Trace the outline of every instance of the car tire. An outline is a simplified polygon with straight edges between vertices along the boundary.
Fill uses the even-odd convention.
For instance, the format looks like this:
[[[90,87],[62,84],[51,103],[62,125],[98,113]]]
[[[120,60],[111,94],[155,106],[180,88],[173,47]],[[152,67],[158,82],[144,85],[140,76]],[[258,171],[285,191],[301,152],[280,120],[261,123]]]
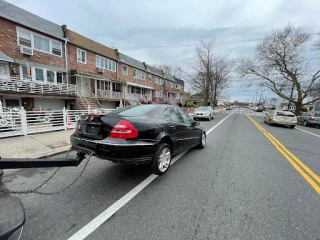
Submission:
[[[201,149],[205,148],[206,144],[206,133],[203,131],[201,135],[200,142],[198,146],[196,146],[200,149]]]
[[[304,126],[308,126],[309,125],[305,119],[303,123]]]
[[[295,125],[290,125],[290,128],[294,129],[295,127]]]
[[[151,163],[151,167],[154,174],[158,175],[162,175],[166,173],[170,167],[172,155],[171,153],[171,149],[169,145],[165,143],[160,143],[153,157],[153,159]]]
[[[268,123],[270,126],[274,125],[270,122],[272,121],[270,119]]]

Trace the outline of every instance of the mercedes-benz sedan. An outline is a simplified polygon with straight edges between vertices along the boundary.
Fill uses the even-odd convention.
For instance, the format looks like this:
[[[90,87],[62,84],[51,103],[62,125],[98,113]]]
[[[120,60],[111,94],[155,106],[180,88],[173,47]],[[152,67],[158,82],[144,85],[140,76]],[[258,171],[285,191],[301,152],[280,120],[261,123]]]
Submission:
[[[119,163],[144,164],[150,164],[154,173],[160,175],[164,174],[170,166],[172,156],[195,147],[204,148],[206,144],[206,133],[204,129],[199,126],[199,122],[194,121],[178,107],[167,105],[148,104],[142,105],[132,106],[115,110],[105,115],[90,115],[82,116],[77,125],[75,132],[70,138],[73,149],[77,151],[79,157],[83,157],[87,154],[93,153],[97,157]]]

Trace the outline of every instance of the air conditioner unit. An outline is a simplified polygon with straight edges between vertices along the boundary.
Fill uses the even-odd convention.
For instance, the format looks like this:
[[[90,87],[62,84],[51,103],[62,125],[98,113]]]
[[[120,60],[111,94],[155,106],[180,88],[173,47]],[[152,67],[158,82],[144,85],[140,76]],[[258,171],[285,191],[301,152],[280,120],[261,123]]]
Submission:
[[[20,51],[22,54],[32,56],[33,54],[33,49],[28,47],[25,47],[21,46],[20,49]]]
[[[97,68],[97,72],[99,73],[103,73],[104,71],[104,69],[102,68]]]

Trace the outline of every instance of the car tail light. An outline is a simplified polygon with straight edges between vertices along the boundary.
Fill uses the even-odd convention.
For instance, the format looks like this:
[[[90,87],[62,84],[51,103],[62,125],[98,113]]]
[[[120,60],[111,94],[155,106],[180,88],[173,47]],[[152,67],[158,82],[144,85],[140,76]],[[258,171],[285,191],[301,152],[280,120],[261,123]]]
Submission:
[[[315,119],[315,115],[317,114],[313,113],[311,116],[311,120]]]
[[[76,125],[75,130],[75,132],[78,132],[78,125]]]
[[[108,137],[113,138],[134,138],[138,136],[138,131],[131,123],[123,119],[116,123],[116,124],[111,131],[108,136]]]

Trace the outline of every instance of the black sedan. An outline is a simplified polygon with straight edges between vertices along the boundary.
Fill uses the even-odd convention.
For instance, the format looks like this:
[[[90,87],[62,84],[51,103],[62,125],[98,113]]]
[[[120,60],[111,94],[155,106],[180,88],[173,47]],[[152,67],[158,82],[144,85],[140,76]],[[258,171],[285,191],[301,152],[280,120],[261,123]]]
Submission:
[[[164,174],[170,166],[171,158],[179,153],[190,149],[194,147],[204,148],[206,144],[206,133],[203,128],[199,126],[199,122],[195,122],[185,113],[180,108],[170,105],[146,104],[148,105],[139,105],[118,109],[104,115],[90,115],[82,116],[78,122],[75,131],[70,140],[73,148],[77,151],[79,157],[83,157],[87,154],[93,153],[97,157],[119,163],[144,164],[150,164],[154,173],[158,175]]]

